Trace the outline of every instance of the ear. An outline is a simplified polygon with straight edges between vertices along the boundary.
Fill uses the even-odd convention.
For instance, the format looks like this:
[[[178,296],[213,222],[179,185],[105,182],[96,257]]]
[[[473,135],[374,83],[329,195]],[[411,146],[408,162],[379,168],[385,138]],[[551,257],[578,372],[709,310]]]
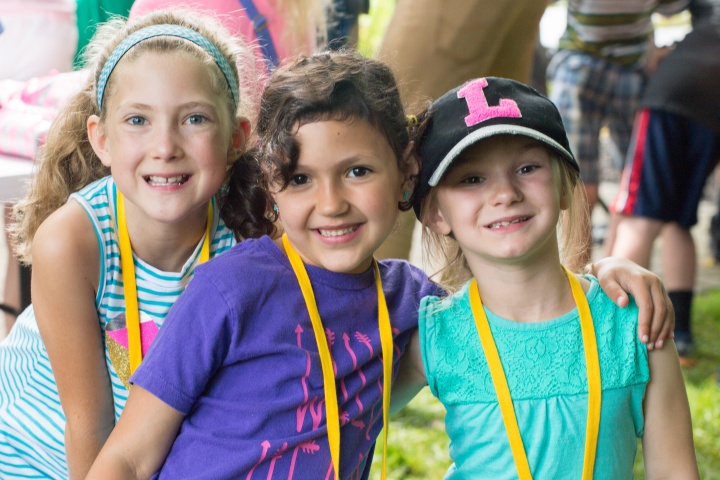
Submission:
[[[414,152],[414,142],[410,142],[405,149],[400,164],[401,176],[400,195],[401,199],[400,202],[404,202],[403,196],[406,191],[413,192],[415,188],[419,175],[420,167],[420,161],[418,157]]]
[[[419,176],[420,166],[420,160],[414,152],[414,142],[409,142],[403,153],[403,157],[401,161],[401,168],[404,181],[415,179]]]
[[[432,199],[430,204],[427,209],[424,217],[422,223],[434,232],[440,235],[447,236],[451,235],[452,231],[451,227],[445,219],[443,214],[439,207],[436,199]]]
[[[231,142],[228,149],[228,165],[230,165],[236,161],[242,154],[245,151],[250,134],[250,124],[248,118],[241,117],[238,122],[231,135]]]
[[[86,125],[89,141],[95,153],[101,161],[104,166],[109,167],[111,166],[111,158],[107,143],[107,136],[100,118],[96,115],[91,115],[88,119]]]

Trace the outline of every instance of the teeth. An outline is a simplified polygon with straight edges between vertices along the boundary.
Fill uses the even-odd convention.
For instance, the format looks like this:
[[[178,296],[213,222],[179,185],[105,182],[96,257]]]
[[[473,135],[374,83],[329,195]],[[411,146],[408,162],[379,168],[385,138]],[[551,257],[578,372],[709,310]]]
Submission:
[[[357,229],[355,228],[357,227],[350,227],[345,229],[339,230],[318,230],[322,237],[335,237],[347,234],[352,232]]]
[[[153,176],[146,177],[149,184],[158,186],[165,185],[179,185],[187,181],[188,177],[187,175],[179,175],[171,177]]]
[[[488,227],[492,229],[497,228],[506,227],[510,225],[524,221],[528,218],[526,217],[522,217],[516,219],[512,221],[506,221],[494,223]]]

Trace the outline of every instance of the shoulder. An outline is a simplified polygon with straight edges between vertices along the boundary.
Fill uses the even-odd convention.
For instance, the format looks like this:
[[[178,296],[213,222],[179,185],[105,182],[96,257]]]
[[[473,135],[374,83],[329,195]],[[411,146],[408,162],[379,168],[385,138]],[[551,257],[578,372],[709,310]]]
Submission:
[[[588,282],[589,286],[586,292],[586,295],[596,326],[598,321],[615,323],[619,319],[634,319],[633,325],[628,326],[637,330],[638,307],[631,295],[629,303],[625,308],[618,307],[611,298],[602,289],[597,278],[591,275],[581,275],[581,282]]]
[[[213,288],[230,300],[232,296],[236,296],[242,292],[242,296],[255,295],[274,288],[280,273],[287,272],[288,268],[282,261],[282,253],[268,236],[257,239],[247,239],[237,244],[222,254],[197,267],[191,285],[195,284],[195,289],[200,283],[209,288]],[[242,299],[238,298],[232,304]]]
[[[99,240],[92,222],[83,208],[77,202],[68,202],[50,215],[39,227],[33,239],[31,248],[33,269],[35,273],[53,278],[60,282],[62,278],[68,279],[68,274],[79,280],[89,281],[97,287],[100,258],[100,247]]]
[[[430,295],[423,298],[420,306],[419,319],[419,325],[421,340],[425,343],[434,343],[439,337],[443,337],[449,334],[465,336],[464,330],[467,325],[475,325],[471,322],[467,323],[467,319],[473,317],[469,301],[468,290],[469,282],[453,294],[446,297]]]
[[[645,345],[641,343],[638,337],[638,308],[631,296],[628,307],[622,308],[618,307],[600,288],[597,279],[591,276],[585,276],[591,283],[587,296],[595,329],[602,373],[603,388],[617,388],[646,382],[649,374],[648,369],[647,351]]]
[[[270,260],[273,263],[278,263],[277,259],[282,253],[275,245],[270,237],[264,236],[260,238],[249,238],[236,244],[221,256],[216,257],[197,267],[196,272],[200,272],[206,275],[214,275],[230,272],[239,267],[250,269],[261,268],[265,267]]]
[[[384,289],[389,292],[401,292],[405,295],[410,295],[415,297],[419,300],[426,296],[434,296],[441,297],[445,295],[444,289],[436,283],[430,280],[424,271],[404,260],[391,259],[393,260],[382,260],[378,262]]]
[[[88,252],[95,252],[99,253],[98,240],[91,220],[81,205],[75,202],[68,202],[45,219],[38,229],[33,239],[32,248],[34,261],[40,257],[53,256],[78,256],[87,260]]]

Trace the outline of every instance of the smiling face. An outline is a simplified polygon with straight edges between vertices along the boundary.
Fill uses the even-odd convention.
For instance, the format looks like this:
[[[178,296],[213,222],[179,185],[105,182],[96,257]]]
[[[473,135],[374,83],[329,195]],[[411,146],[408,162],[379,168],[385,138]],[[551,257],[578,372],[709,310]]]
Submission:
[[[392,231],[398,215],[398,202],[402,200],[403,176],[399,169],[397,160],[385,137],[365,120],[334,121],[329,120],[310,123],[300,126],[295,136],[300,148],[297,167],[288,186],[274,194],[283,228],[292,244],[305,263],[339,273],[359,273],[370,267],[374,252]]]
[[[551,255],[558,259],[557,225],[561,209],[565,207],[561,199],[557,182],[554,177],[551,157],[541,144],[527,137],[503,135],[481,141],[464,152],[461,159],[452,166],[436,188],[434,204],[430,206],[425,223],[435,232],[444,235],[452,234],[460,245],[471,269],[475,271],[490,263],[524,264],[539,255]]]
[[[189,53],[143,53],[134,58],[120,61],[112,75],[113,85],[112,94],[105,98],[106,119],[102,121],[95,115],[88,120],[88,131],[93,147],[103,163],[110,168],[115,183],[125,197],[129,222],[151,228],[160,224],[192,225],[204,222],[208,201],[221,187],[228,164],[243,147],[247,130],[246,121],[233,128],[227,99],[213,88],[213,77],[209,67]]]

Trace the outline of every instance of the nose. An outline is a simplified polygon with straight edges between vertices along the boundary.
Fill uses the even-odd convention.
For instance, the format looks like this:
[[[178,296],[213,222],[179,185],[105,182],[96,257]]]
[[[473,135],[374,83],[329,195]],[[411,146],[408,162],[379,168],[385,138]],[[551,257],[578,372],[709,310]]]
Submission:
[[[172,123],[168,122],[160,122],[153,131],[152,148],[153,146],[152,155],[154,159],[169,161],[179,158],[182,154],[180,135],[178,128]]]
[[[320,183],[317,193],[316,208],[319,213],[325,216],[330,217],[336,216],[345,213],[349,205],[346,198],[344,188],[340,184],[330,181]]]
[[[493,181],[490,200],[493,205],[510,205],[522,200],[523,196],[514,176],[512,175],[499,175],[493,179]]]

